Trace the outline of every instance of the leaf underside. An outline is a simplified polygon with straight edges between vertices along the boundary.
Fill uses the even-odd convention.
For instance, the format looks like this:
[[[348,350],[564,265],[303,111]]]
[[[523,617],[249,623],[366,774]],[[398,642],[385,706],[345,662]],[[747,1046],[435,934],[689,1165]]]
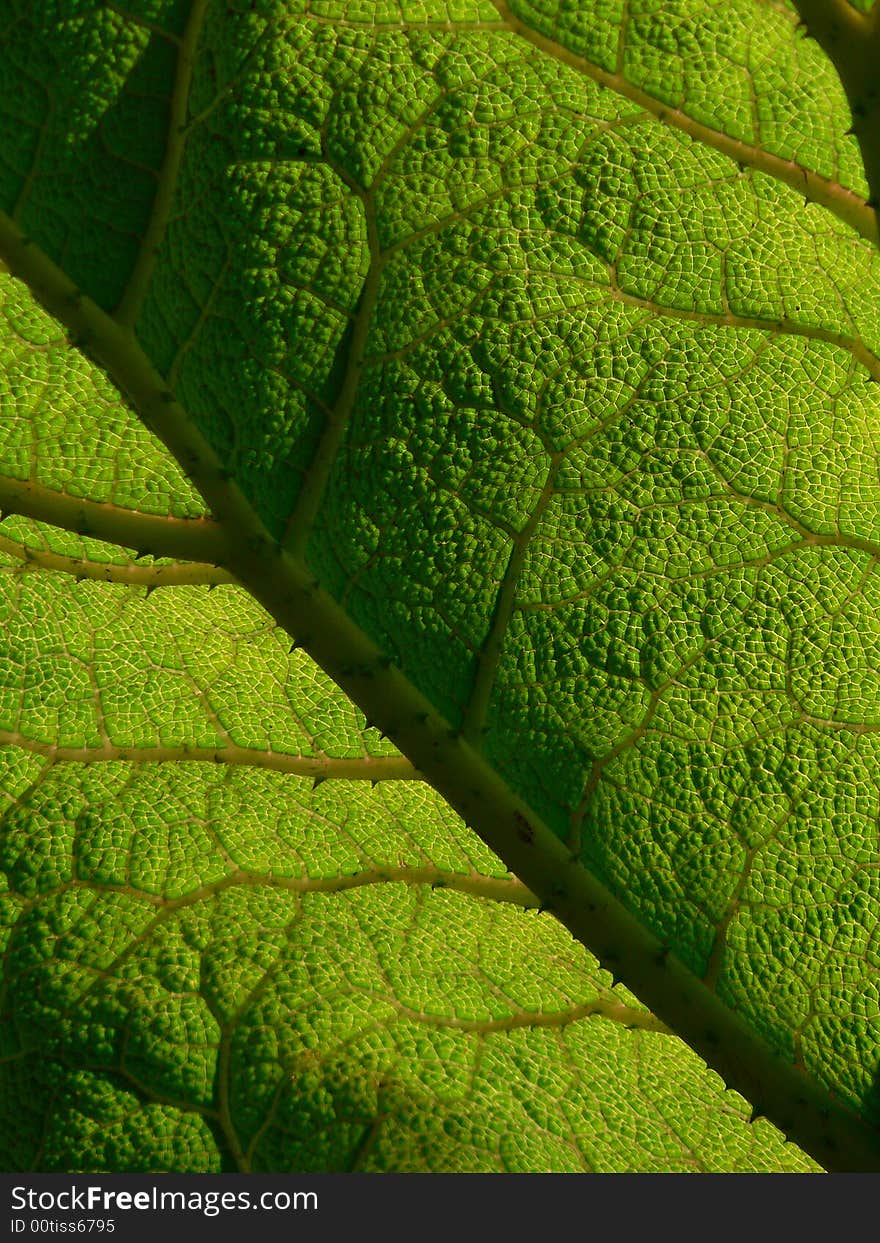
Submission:
[[[766,1122],[748,1123],[748,1107],[602,969],[425,783],[384,767],[402,760],[238,586],[168,585],[147,597],[145,586],[55,571],[6,555],[0,564],[4,616],[9,617],[2,694],[2,912],[4,968],[0,1165],[3,1169],[236,1171],[805,1170],[812,1164]],[[116,548],[9,517],[1,529],[33,551],[129,571]],[[123,427],[121,448],[133,448],[133,429]]]
[[[3,1070],[43,1138],[9,1160],[85,1165],[184,1168],[400,1168],[408,1151],[414,1168],[627,1168],[623,1104],[605,1105],[606,1148],[596,1149],[599,1066],[642,1066],[651,1085],[688,1055],[662,1031],[611,1027],[618,992],[563,931],[527,908],[541,901],[579,932],[578,896],[599,894],[609,933],[590,947],[701,1052],[754,1101],[826,1164],[865,1164],[878,1117],[878,628],[880,350],[876,226],[843,91],[830,64],[784,5],[478,3],[149,4],[3,5],[0,159],[3,384],[0,400],[0,561],[7,628],[0,651],[0,739],[8,771],[2,857],[9,887]],[[711,1147],[705,1106],[683,1143],[704,1164],[810,1162],[751,1130]],[[639,1132],[641,1169],[688,1164],[654,1115]],[[385,730],[419,771],[374,733],[289,639],[291,633]],[[831,1153],[823,1108],[857,1136],[852,1153]],[[491,854],[420,780],[422,773],[482,833]],[[662,945],[651,979],[638,956]],[[689,1018],[672,995],[687,979]]]

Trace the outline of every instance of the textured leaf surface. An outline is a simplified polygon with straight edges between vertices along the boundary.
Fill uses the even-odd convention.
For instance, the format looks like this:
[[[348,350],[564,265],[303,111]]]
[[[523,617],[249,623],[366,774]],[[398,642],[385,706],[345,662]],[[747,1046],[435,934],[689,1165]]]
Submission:
[[[266,778],[218,793],[185,766],[168,777],[115,764],[112,771],[73,778],[64,765],[13,817],[4,862],[18,891],[9,895],[2,1163],[6,1169],[335,1170],[803,1170],[812,1164],[766,1123],[748,1124],[746,1108],[677,1039],[654,1032],[621,1028],[646,1017],[612,994],[606,977],[560,926],[540,916],[448,890],[432,892],[427,882],[477,878],[433,868],[399,823],[418,824],[427,809],[412,797],[374,797],[361,825],[346,789],[289,810]],[[216,805],[243,835],[255,827],[238,809],[245,802],[299,812],[298,834],[287,824],[268,868],[240,867],[228,852],[225,866],[179,822],[186,816],[209,826]],[[302,836],[343,818],[345,845],[363,861],[354,887],[329,854],[305,876],[312,852]],[[389,869],[410,881],[383,881],[380,849],[404,836],[411,865]],[[165,862],[160,882],[145,869],[135,833]],[[146,800],[168,816],[168,830],[144,825]],[[71,804],[90,807],[88,823],[62,821]],[[428,818],[445,833],[444,814],[428,799]],[[190,851],[186,866],[167,842],[172,835]],[[192,863],[201,864],[207,883],[195,884]]]
[[[170,585],[147,597],[143,586],[73,577],[6,555],[0,564],[7,664],[0,718],[3,811],[0,856],[4,980],[0,1037],[0,1163],[5,1169],[90,1170],[669,1170],[809,1169],[809,1160],[766,1123],[748,1123],[746,1106],[579,947],[425,783],[393,776],[404,764],[302,652],[236,586]],[[43,530],[9,517],[1,528],[37,549]],[[90,564],[114,551],[92,540]]]
[[[874,222],[842,91],[818,47],[795,35],[793,13],[774,4],[577,6],[537,3],[218,5],[9,9],[3,71],[14,84],[0,138],[1,244],[8,263],[95,356],[176,457],[160,468],[110,410],[113,391],[11,285],[3,304],[10,355],[2,482],[13,544],[26,517],[233,574],[367,709],[530,885],[573,926],[599,926],[582,894],[605,893],[625,911],[596,950],[629,981],[657,980],[650,1004],[662,1011],[665,954],[694,991],[665,998],[700,1052],[719,1042],[725,1075],[770,1049],[751,1083],[762,1103],[776,1064],[788,1068],[786,1128],[800,1136],[801,1093],[813,1103],[812,1149],[828,1156],[825,1105],[876,1128],[880,1009],[877,975],[877,576],[878,277]],[[13,634],[3,690],[11,741],[38,748],[178,746],[295,755],[306,745],[351,758],[342,708],[311,710],[286,690],[289,665],[264,618],[251,623],[262,637],[228,652],[230,586],[201,603],[212,569],[186,570],[212,637],[178,619],[164,589],[130,613],[131,587],[40,585],[30,605],[13,593],[12,617],[64,617],[70,651],[60,674],[40,667],[61,649]],[[179,850],[185,882],[151,848],[136,885],[221,885],[227,860],[205,829],[165,830],[166,852]],[[225,849],[236,866],[275,867],[265,822]],[[320,855],[324,839],[311,818],[298,851]],[[730,1034],[719,1014],[746,1025],[748,1052]],[[74,554],[40,527],[48,558]]]

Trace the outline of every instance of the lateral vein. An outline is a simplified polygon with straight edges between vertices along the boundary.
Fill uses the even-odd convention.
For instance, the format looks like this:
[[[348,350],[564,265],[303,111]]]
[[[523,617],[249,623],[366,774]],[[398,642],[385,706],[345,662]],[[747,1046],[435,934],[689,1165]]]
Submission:
[[[195,59],[195,50],[204,22],[209,0],[193,0],[192,8],[178,51],[176,72],[170,100],[168,134],[164,159],[160,172],[152,210],[131,275],[124,292],[112,315],[120,326],[132,327],[137,319],[149,288],[156,262],[168,226],[174,192],[177,185],[188,129],[186,118]]]
[[[109,502],[96,502],[51,489],[39,483],[0,476],[0,514],[16,513],[83,536],[90,536],[146,553],[217,565],[222,555],[223,543],[220,526],[210,518],[179,518],[141,513]]]
[[[98,561],[85,557],[75,557],[33,547],[29,544],[0,535],[0,551],[22,563],[19,568],[36,571],[45,570],[68,574],[77,578],[151,587],[182,585],[213,585],[237,582],[228,571],[213,565],[196,562],[176,562],[170,565],[139,565],[133,562],[122,564]]]
[[[259,768],[311,778],[320,783],[329,779],[377,782],[391,780],[416,781],[424,779],[411,763],[402,756],[335,758],[324,755],[308,756],[244,747],[231,743],[216,747],[195,746],[186,744],[153,746],[117,745],[107,741],[102,746],[66,747],[30,739],[15,731],[0,729],[0,745],[19,747],[23,750],[46,757],[53,762],[84,763],[118,762],[143,763],[176,762],[180,763],[205,762]]]
[[[824,207],[868,241],[877,243],[879,234],[875,211],[861,197],[838,182],[807,169],[793,160],[788,160],[699,122],[678,107],[667,104],[626,80],[622,74],[606,71],[530,27],[512,12],[506,0],[493,0],[494,5],[510,29],[542,52],[589,76],[592,80],[637,104],[660,121],[742,164],[774,177],[803,195],[808,200]],[[824,0],[813,0],[816,6]]]

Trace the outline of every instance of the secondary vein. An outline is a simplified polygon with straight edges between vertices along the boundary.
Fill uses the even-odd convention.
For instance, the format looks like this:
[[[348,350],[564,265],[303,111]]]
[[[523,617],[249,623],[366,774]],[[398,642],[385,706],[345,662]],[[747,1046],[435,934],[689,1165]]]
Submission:
[[[681,109],[659,100],[627,80],[622,74],[607,71],[530,27],[512,12],[506,0],[492,0],[510,29],[546,55],[551,56],[636,104],[665,124],[728,156],[734,161],[770,175],[799,192],[809,201],[823,206],[867,240],[878,243],[878,227],[875,211],[861,197],[839,183],[804,167],[793,160],[784,159],[753,144],[732,137],[694,119]]]

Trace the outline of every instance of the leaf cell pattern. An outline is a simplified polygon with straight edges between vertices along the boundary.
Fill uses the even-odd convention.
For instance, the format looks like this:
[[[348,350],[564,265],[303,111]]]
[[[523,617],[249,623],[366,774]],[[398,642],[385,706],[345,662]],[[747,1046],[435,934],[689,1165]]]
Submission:
[[[442,760],[427,755],[429,731],[443,729],[756,1040],[839,1107],[876,1127],[880,992],[877,990],[877,555],[880,554],[880,494],[875,475],[879,377],[876,225],[845,94],[822,50],[796,32],[797,15],[783,4],[551,2],[6,5],[2,71],[17,87],[0,122],[0,251],[55,318],[9,280],[4,287],[1,548],[6,613],[13,620],[0,683],[3,738],[24,770],[43,761],[122,774],[112,809],[83,829],[87,866],[60,828],[45,836],[67,913],[107,868],[142,895],[176,903],[186,890],[277,932],[240,1030],[206,976],[214,949],[167,1029],[192,1026],[205,1068],[164,1087],[157,1078],[151,1116],[185,1153],[209,1128],[227,1159],[264,1166],[297,1154],[277,1086],[251,1086],[260,1123],[205,1102],[239,1038],[294,1054],[264,1016],[295,1003],[279,1000],[282,939],[329,936],[335,920],[386,931],[363,940],[365,962],[397,920],[442,928],[445,907],[356,893],[297,896],[298,929],[269,879],[286,838],[268,812],[261,829],[236,785],[291,789],[295,778],[407,778],[407,797],[426,798],[423,774],[462,812],[463,798]],[[330,602],[390,673],[358,696],[365,674],[353,640],[335,677],[364,707],[372,694],[392,715],[424,701],[428,723],[389,730],[413,762],[388,743],[367,744],[353,707],[333,701],[310,664],[290,650],[285,602],[299,592]],[[310,876],[325,847],[339,876],[369,867],[311,807],[292,852]],[[408,1033],[425,1000],[386,983],[351,1001],[367,1028],[395,1014],[387,1030]],[[369,1163],[387,1140],[367,1139],[354,1157],[359,1122],[330,1136],[319,1160]],[[184,815],[188,771],[219,758],[199,797],[231,809]],[[380,1102],[392,1042],[377,1046],[371,1110],[387,1119],[409,1116]],[[590,1168],[581,1139],[543,1150],[553,1168]],[[501,796],[477,794],[477,827],[498,818]],[[516,1169],[520,1158],[487,1141],[461,1141]],[[407,868],[442,868],[440,836]],[[153,814],[136,789],[148,782],[169,783]],[[64,1034],[72,1065],[98,1037]],[[121,1016],[134,994],[95,997]],[[140,816],[161,847],[137,850]],[[170,1099],[194,1101],[185,1120],[166,1113]],[[293,635],[327,666],[315,633]],[[106,1022],[111,1060],[121,1066],[114,1019]],[[92,831],[123,845],[85,846]]]

